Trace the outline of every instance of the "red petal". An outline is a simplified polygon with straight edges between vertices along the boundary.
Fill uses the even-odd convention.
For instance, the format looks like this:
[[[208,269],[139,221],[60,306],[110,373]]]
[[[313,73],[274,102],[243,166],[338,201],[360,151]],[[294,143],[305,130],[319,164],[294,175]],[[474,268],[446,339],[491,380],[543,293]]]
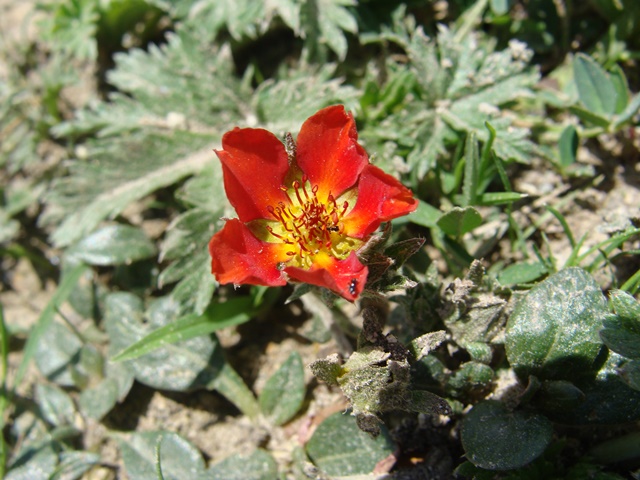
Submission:
[[[319,189],[318,193],[320,201],[325,201],[330,192],[335,198],[355,184],[362,170],[369,162],[367,154],[357,142],[357,133],[355,123],[352,115],[346,112],[342,105],[336,105],[322,109],[304,122],[297,138],[297,162],[302,171],[307,175],[312,185],[318,185]]]
[[[414,199],[411,191],[403,185],[395,178],[373,165],[368,165],[363,171],[357,187],[358,193],[355,207],[347,215],[343,221],[345,235],[357,238],[364,238],[376,230],[382,222],[408,214],[417,208],[418,202]]]
[[[318,286],[327,288],[350,301],[354,301],[361,293],[365,285],[368,273],[368,268],[361,263],[354,252],[351,252],[350,256],[343,260],[339,260],[333,257],[326,256],[319,264],[314,263],[311,268],[307,270],[296,267],[286,267],[285,271],[291,279]]]
[[[286,250],[282,248],[283,244],[266,243],[258,240],[242,222],[236,219],[227,221],[223,228],[213,236],[209,244],[209,249],[212,259],[212,272],[220,283],[247,284],[271,286],[281,286],[287,284],[286,279],[281,271],[277,269],[277,264],[289,259],[286,254]]]
[[[245,223],[255,219],[266,218],[272,218],[267,209],[268,205],[274,205],[287,199],[280,187],[289,168],[287,155],[283,144],[271,133],[262,129],[243,129],[237,128],[226,133],[222,139],[222,150],[215,150],[222,163],[225,189],[229,200],[235,209],[241,221]]]

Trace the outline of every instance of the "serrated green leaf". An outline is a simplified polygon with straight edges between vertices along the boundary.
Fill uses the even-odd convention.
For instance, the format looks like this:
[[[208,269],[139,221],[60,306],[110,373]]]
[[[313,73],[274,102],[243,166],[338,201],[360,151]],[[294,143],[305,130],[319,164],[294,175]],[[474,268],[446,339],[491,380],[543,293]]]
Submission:
[[[276,425],[282,425],[291,419],[299,410],[304,400],[305,394],[304,372],[301,357],[297,352],[292,352],[288,358],[272,376],[267,381],[258,399],[262,413]]]
[[[498,133],[493,146],[498,156],[507,160],[513,159],[528,164],[532,155],[540,155],[540,149],[528,139],[529,131],[514,127],[510,119],[505,116],[499,117],[500,107],[522,98],[533,96],[532,88],[539,78],[538,72],[528,66],[532,53],[524,44],[514,41],[504,51],[496,52],[493,45],[472,32],[458,40],[451,31],[445,28],[440,28],[436,38],[428,38],[422,29],[415,28],[402,33],[419,94],[418,99],[408,95],[404,100],[403,108],[396,108],[374,129],[379,141],[386,139],[405,145],[408,149],[407,162],[411,170],[411,176],[418,183],[428,171],[435,167],[437,158],[448,150],[446,145],[459,143],[461,135],[475,131],[482,142],[489,138],[484,123],[490,120]],[[363,132],[363,136],[374,132]]]
[[[316,50],[318,44],[325,44],[334,51],[340,60],[344,60],[348,46],[344,32],[357,33],[358,27],[356,19],[346,7],[358,5],[355,0],[315,0],[303,3],[300,13],[301,21],[301,28],[305,33],[307,47],[312,51],[312,56],[317,56]]]
[[[184,213],[176,218],[167,228],[167,234],[161,246],[160,261],[173,260],[161,273],[158,278],[158,282],[161,287],[170,283],[179,282],[170,294],[180,305],[183,312],[191,312],[202,314],[211,301],[212,295],[217,284],[210,270],[210,258],[207,246],[214,232],[214,227],[219,221],[222,211],[220,208],[216,213],[196,208]],[[211,191],[214,184],[208,186]]]
[[[333,104],[344,104],[346,109],[352,111],[356,108],[359,92],[352,87],[344,85],[342,80],[334,77],[336,66],[328,63],[320,68],[311,66],[288,72],[285,76],[277,80],[263,82],[256,90],[253,99],[253,105],[260,121],[269,130],[280,136],[287,132],[297,132],[304,121],[321,108]]]
[[[467,207],[463,208],[459,207],[453,207],[450,211],[445,213],[438,219],[437,224],[442,230],[445,233],[454,237],[458,237],[466,233],[471,231],[482,224],[482,218],[479,212],[472,207]]]
[[[175,282],[183,278],[188,274],[193,272],[197,267],[208,263],[209,255],[207,245],[215,231],[215,227],[219,222],[221,212],[213,213],[196,208],[188,211],[175,218],[167,228],[167,234],[161,245],[160,261],[175,260],[160,274],[159,283],[161,287],[169,283]],[[210,188],[216,188],[212,184]]]
[[[67,246],[91,232],[102,220],[116,216],[127,206],[160,188],[174,184],[184,178],[198,173],[210,163],[217,162],[212,151],[224,131],[244,117],[249,108],[250,91],[235,76],[233,62],[228,48],[212,49],[210,42],[183,28],[179,33],[171,36],[163,47],[150,46],[148,51],[136,50],[116,56],[116,68],[110,71],[109,79],[119,90],[108,103],[101,103],[93,110],[84,110],[71,122],[61,124],[53,133],[72,136],[98,131],[98,138],[83,145],[79,151],[84,159],[71,162],[68,176],[56,180],[46,199],[47,209],[40,222],[58,226],[51,236],[56,245]],[[127,136],[115,136],[127,132]]]
[[[476,405],[463,419],[461,430],[461,439],[467,458],[475,465],[488,470],[508,470],[518,468],[528,464],[542,454],[552,439],[553,429],[551,422],[543,415],[527,412],[509,412],[504,405],[495,401],[485,401]]]
[[[387,431],[383,428],[381,434],[375,440],[358,428],[355,417],[338,412],[332,415],[323,421],[317,428],[306,446],[307,453],[317,467],[330,476],[344,476],[371,473],[377,463],[385,458],[393,452],[395,447]]]
[[[220,162],[215,160],[206,165],[201,172],[191,178],[180,188],[176,194],[177,199],[199,210],[218,214],[218,212],[230,209],[231,207],[222,188],[215,188],[223,185],[223,179],[222,170]]]
[[[156,447],[159,443],[160,460],[165,480],[177,480],[205,478],[205,466],[200,452],[189,442],[175,433],[163,431],[157,432],[136,432],[126,436],[122,435],[117,438],[121,452],[125,470],[129,478],[134,478],[138,480],[157,480],[156,463]]]
[[[575,57],[573,62],[574,80],[577,86],[579,98],[582,103],[587,109],[596,114],[602,116],[609,117],[616,112],[617,94],[615,85],[610,78],[608,73],[594,60],[590,57],[582,53],[578,53]]]
[[[536,375],[539,379],[573,380],[582,376],[594,375],[596,358],[602,347],[598,333],[607,310],[606,300],[600,288],[591,275],[579,268],[569,268],[556,273],[530,290],[517,304],[507,323],[505,346],[509,362],[521,378],[526,378],[530,375]]]
[[[86,263],[90,265],[107,266],[129,264],[135,261],[151,257],[156,254],[156,248],[141,229],[131,226],[119,224],[106,226],[85,237],[66,251],[69,257]]]
[[[202,315],[211,302],[216,288],[218,284],[214,277],[211,273],[210,260],[209,256],[197,255],[203,262],[185,275],[176,285],[169,295],[180,305],[180,310],[184,313],[192,312],[198,315]]]
[[[99,16],[98,11],[98,2],[94,0],[74,0],[66,2],[59,2],[49,5],[49,13],[43,23],[43,37],[48,40],[51,46],[56,50],[66,55],[74,56],[80,59],[94,59],[97,54],[97,46],[96,35]],[[43,8],[47,9],[45,4]]]
[[[188,27],[198,24],[207,25],[208,37],[213,39],[218,31],[225,27],[234,39],[241,40],[244,36],[253,38],[264,31],[268,25],[269,5],[265,2],[257,2],[250,0],[208,0],[200,3],[197,10],[193,7],[194,12],[191,19],[187,20]]]
[[[276,462],[270,454],[263,450],[258,449],[249,454],[240,454],[231,456],[217,463],[210,467],[203,479],[210,480],[272,480],[276,478],[278,471]]]
[[[49,216],[65,212],[69,213],[52,234],[52,241],[59,246],[67,246],[77,241],[95,229],[103,219],[114,217],[133,201],[140,199],[161,187],[170,185],[185,177],[199,172],[208,162],[213,161],[213,154],[209,148],[197,151],[197,148],[209,143],[209,139],[189,134],[180,134],[176,132],[172,137],[158,136],[150,136],[138,143],[131,139],[119,141],[113,140],[107,149],[95,158],[95,162],[76,162],[71,165],[71,175],[57,181],[47,197],[50,209]],[[123,151],[128,151],[129,155],[127,165],[124,169],[121,156]],[[54,214],[55,209],[61,209]]]

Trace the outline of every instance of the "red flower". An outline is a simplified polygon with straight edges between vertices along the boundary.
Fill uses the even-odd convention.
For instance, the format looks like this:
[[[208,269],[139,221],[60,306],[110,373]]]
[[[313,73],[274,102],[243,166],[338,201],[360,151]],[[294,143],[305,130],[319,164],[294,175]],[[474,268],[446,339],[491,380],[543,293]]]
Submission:
[[[358,258],[357,252],[381,223],[412,212],[418,205],[411,192],[397,180],[371,164],[365,151],[358,143],[354,119],[340,104],[322,109],[303,123],[296,144],[289,156],[282,141],[264,129],[236,128],[222,136],[222,150],[216,151],[222,165],[226,193],[239,218],[228,220],[222,230],[215,234],[209,244],[213,273],[221,283],[281,286],[292,280],[328,288],[348,300],[354,301],[365,286],[368,270]]]

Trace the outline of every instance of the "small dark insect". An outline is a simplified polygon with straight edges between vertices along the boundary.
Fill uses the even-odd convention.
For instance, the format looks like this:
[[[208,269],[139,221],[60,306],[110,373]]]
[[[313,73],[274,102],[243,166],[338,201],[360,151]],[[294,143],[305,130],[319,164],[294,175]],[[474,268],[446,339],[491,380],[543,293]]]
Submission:
[[[352,279],[349,285],[349,292],[351,295],[355,295],[356,293],[356,289],[358,282],[356,278]]]
[[[331,232],[337,232],[339,231],[339,227],[337,226],[331,226],[327,227],[327,230]]]

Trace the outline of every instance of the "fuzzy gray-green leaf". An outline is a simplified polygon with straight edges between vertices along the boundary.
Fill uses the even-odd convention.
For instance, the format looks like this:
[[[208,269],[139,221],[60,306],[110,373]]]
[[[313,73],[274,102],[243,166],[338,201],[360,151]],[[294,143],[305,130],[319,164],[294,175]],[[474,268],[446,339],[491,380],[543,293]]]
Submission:
[[[125,470],[129,478],[134,478],[138,480],[157,480],[156,469],[156,447],[159,441],[159,458],[165,480],[179,480],[200,478],[204,475],[205,467],[201,454],[193,445],[180,436],[171,432],[162,431],[158,432],[140,432],[119,436],[118,439]]]
[[[316,466],[329,476],[342,476],[364,474],[372,472],[377,463],[392,453],[395,447],[387,431],[383,428],[380,435],[375,439],[359,429],[353,416],[347,415],[340,412],[332,415],[320,424],[307,444],[306,448],[308,454]]]
[[[271,480],[277,478],[277,464],[273,457],[265,451],[260,449],[258,449],[248,454],[239,454],[228,457],[210,467],[203,479],[204,480]]]
[[[535,375],[542,379],[562,379],[571,380],[578,376],[588,375],[593,372],[595,360],[602,346],[598,333],[607,310],[606,300],[600,288],[591,275],[580,268],[570,268],[561,271],[532,288],[517,304],[507,324],[505,344],[508,360],[521,378],[526,378],[530,375]]]
[[[267,381],[259,397],[259,402],[262,413],[276,425],[282,425],[292,418],[299,410],[304,399],[305,393],[304,372],[300,355],[296,352],[292,352],[288,358],[281,366]]]

